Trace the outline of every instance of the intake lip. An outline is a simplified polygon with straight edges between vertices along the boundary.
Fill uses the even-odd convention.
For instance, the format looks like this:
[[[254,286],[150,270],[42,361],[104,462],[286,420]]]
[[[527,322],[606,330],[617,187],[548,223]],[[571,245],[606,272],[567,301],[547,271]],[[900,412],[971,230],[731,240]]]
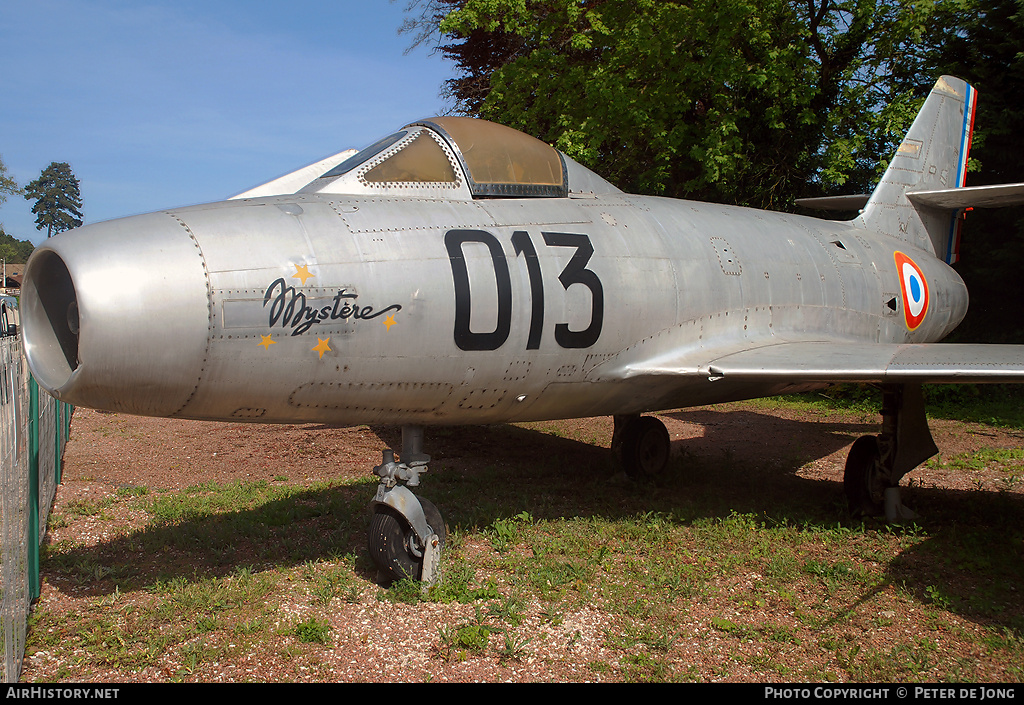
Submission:
[[[21,311],[25,349],[33,376],[51,394],[66,384],[79,366],[79,332],[80,328],[77,296],[72,278],[64,261],[52,250],[43,248],[33,255],[26,270],[25,281],[22,292]]]
[[[29,368],[41,386],[57,398],[78,405],[128,413],[159,416],[174,415],[196,391],[202,374],[209,335],[210,309],[206,265],[198,243],[183,221],[164,212],[88,225],[53,237],[37,248],[26,268],[21,305],[25,350]]]

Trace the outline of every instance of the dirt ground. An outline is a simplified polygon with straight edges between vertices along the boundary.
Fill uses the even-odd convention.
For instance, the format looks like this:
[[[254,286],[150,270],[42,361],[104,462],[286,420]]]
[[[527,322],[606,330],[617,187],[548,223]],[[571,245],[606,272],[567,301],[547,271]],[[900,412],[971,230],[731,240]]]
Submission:
[[[294,425],[256,425],[150,418],[76,409],[66,453],[64,480],[58,494],[58,502],[126,486],[178,489],[209,481],[270,480],[285,474],[291,481],[309,481],[370,476],[385,447],[400,447],[400,429],[393,427],[333,427],[316,424]],[[783,408],[769,409],[740,403],[675,411],[659,415],[669,430],[675,452],[682,450],[697,457],[717,455],[727,448],[738,462],[756,469],[774,456],[789,458],[795,451],[805,460],[799,474],[806,478],[840,482],[849,446],[858,436],[877,432],[877,416],[863,413],[854,423],[848,413],[827,414]],[[942,458],[989,448],[1024,447],[1024,431],[938,419],[929,423]],[[952,473],[920,466],[909,475],[912,484],[956,490],[979,489],[1001,479],[1000,472]],[[551,422],[545,426],[570,437],[591,439],[591,447],[609,449],[613,425],[609,417]],[[445,456],[471,455],[480,442],[478,433],[445,434],[443,448],[433,448],[428,434],[426,443],[435,461]],[[528,459],[531,447],[515,448],[517,458]],[[536,453],[547,452],[539,444]]]
[[[181,489],[204,482],[286,479],[298,483],[337,478],[366,478],[380,461],[382,448],[400,443],[400,429],[371,427],[336,428],[319,425],[269,426],[143,418],[78,409],[75,413],[65,457],[63,482],[58,489],[54,511],[59,513],[73,501],[109,497],[119,488]],[[843,466],[850,445],[859,435],[876,432],[876,416],[769,408],[749,403],[675,411],[659,415],[669,428],[675,454],[719,457],[728,451],[737,466],[750,468],[752,482],[724,486],[721,491],[743,493],[745,502],[755,503],[760,492],[791,492],[793,487],[815,485],[826,498],[841,495]],[[426,451],[452,465],[469,464],[486,455],[521,462],[551,451],[552,435],[560,443],[570,443],[581,463],[598,462],[610,444],[612,420],[597,418],[543,424],[528,443],[500,429],[445,433],[441,444],[427,436]],[[943,458],[987,447],[1006,448],[1024,447],[1024,433],[938,419],[930,424]],[[563,661],[554,672],[549,661],[539,672],[523,666],[518,677],[483,659],[465,663],[438,662],[430,668],[452,670],[430,674],[435,680],[578,680],[584,677]],[[952,490],[999,489],[1006,473],[984,468],[965,473],[924,467],[910,474],[910,495],[915,487]],[[404,639],[387,604],[368,598],[370,604],[332,616],[337,633],[362,632],[377,628],[395,641]],[[52,529],[48,540],[90,545],[114,538],[145,517],[117,517],[103,521],[77,521]],[[308,674],[287,671],[281,664],[241,661],[224,665],[223,680],[304,679]],[[43,594],[36,606],[58,613],[75,610],[92,597],[44,575]],[[31,681],[54,678],[63,658],[49,650],[27,657],[22,678]],[[339,661],[331,665],[334,680],[376,680],[381,672],[367,671],[371,654],[362,659],[345,658],[339,648]],[[76,679],[119,680],[126,676],[116,671],[76,674]],[[440,618],[429,611],[443,607],[425,604],[416,617],[427,624]],[[774,472],[782,466],[799,468],[795,474]],[[217,674],[206,673],[202,679],[218,680]],[[160,680],[159,672],[141,678]],[[423,630],[436,636],[435,626]],[[403,649],[416,650],[403,640]]]

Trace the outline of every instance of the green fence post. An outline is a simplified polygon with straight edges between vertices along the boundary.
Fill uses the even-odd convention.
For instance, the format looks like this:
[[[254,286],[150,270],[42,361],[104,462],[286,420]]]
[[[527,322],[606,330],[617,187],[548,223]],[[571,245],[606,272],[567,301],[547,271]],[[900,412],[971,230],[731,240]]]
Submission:
[[[63,439],[62,435],[63,427],[63,404],[58,401],[54,401],[54,466],[53,471],[56,486],[60,484],[62,471],[61,454]]]
[[[62,483],[63,461],[62,455],[69,439],[71,420],[73,412],[73,405],[62,401],[57,402],[59,413],[59,422],[56,426],[58,438],[55,481],[58,486]]]
[[[33,377],[29,375],[29,492],[29,526],[27,539],[29,596],[31,601],[37,600],[40,595],[39,531],[39,442],[38,415],[39,406],[38,386]]]

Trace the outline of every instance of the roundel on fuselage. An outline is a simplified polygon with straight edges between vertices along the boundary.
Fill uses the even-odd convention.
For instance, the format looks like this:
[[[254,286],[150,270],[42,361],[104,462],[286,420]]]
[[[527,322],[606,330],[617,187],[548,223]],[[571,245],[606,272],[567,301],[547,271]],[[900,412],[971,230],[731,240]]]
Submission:
[[[909,330],[913,331],[921,325],[927,313],[929,302],[929,290],[927,282],[921,269],[911,258],[899,251],[894,251],[894,257],[902,294],[904,319]]]

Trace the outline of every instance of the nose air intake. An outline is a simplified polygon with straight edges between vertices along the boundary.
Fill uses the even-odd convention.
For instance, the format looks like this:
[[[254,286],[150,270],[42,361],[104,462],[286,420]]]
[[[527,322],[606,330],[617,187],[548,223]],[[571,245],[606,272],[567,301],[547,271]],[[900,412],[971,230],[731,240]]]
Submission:
[[[44,388],[55,389],[63,386],[79,366],[79,310],[76,290],[70,272],[61,257],[52,251],[44,251],[33,261],[25,279],[27,286],[22,296],[22,318],[26,351],[30,358],[32,371]]]
[[[211,314],[206,265],[197,241],[181,219],[162,212],[88,225],[50,238],[35,251],[26,268],[22,300],[22,325],[27,363],[40,386],[55,397],[72,404],[118,412],[168,417],[180,413],[199,385],[207,355]]]

